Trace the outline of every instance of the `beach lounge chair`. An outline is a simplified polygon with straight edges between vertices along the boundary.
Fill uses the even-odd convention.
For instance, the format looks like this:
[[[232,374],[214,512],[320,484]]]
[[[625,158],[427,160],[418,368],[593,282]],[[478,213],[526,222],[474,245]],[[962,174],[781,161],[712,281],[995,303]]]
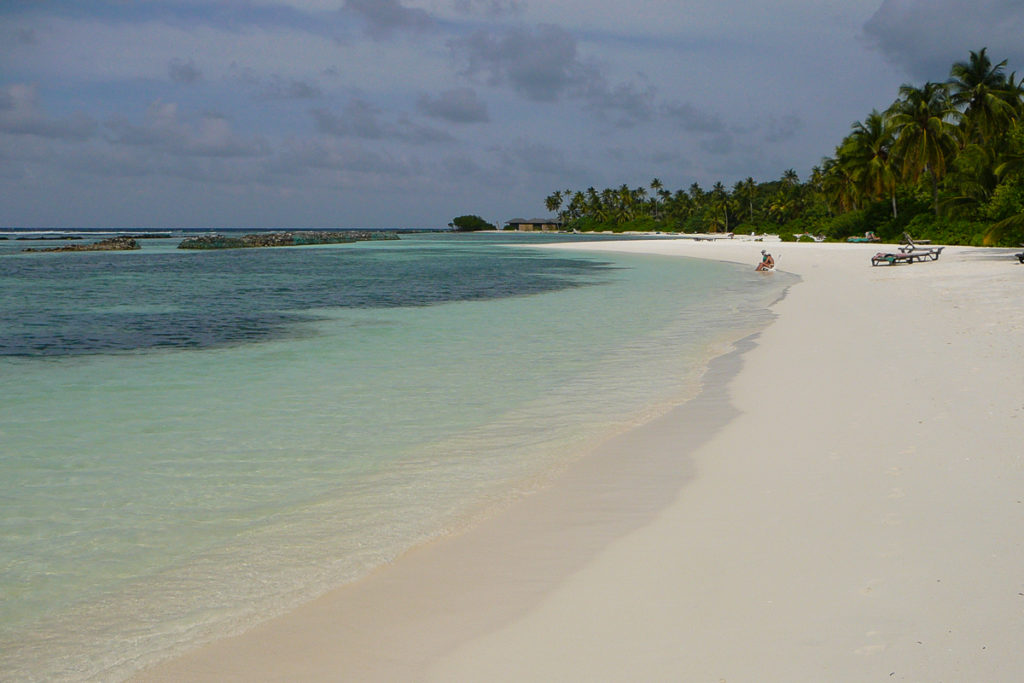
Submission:
[[[915,240],[911,238],[909,234],[905,232],[899,249],[901,253],[907,254],[911,257],[910,261],[938,260],[944,247],[940,246],[939,247],[923,246],[921,245],[930,245],[930,240]]]
[[[910,236],[908,232],[903,232],[900,244],[912,248],[917,248],[917,245],[930,245],[932,240],[915,240]]]
[[[873,231],[868,231],[864,233],[864,237],[848,237],[847,240],[849,242],[856,242],[860,243],[867,242],[876,242],[880,241],[880,238],[876,236]]]
[[[897,263],[913,263],[913,259],[909,253],[899,252],[877,252],[871,259],[872,266],[876,266],[883,263],[889,265],[894,265]]]
[[[874,255],[871,260],[873,266],[885,263],[889,265],[893,265],[897,263],[911,263],[930,260],[934,261],[938,259],[944,247],[940,246],[926,249],[905,250],[902,248],[897,252],[879,252]]]

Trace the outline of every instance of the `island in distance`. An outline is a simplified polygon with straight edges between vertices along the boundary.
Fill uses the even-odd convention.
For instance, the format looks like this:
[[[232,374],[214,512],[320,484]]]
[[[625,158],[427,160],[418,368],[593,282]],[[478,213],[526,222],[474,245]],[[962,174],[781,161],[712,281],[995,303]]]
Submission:
[[[42,248],[27,248],[22,251],[26,252],[61,252],[84,251],[110,251],[133,250],[141,249],[139,245],[134,237],[119,236],[81,244],[63,245],[54,247]]]
[[[197,249],[201,250],[218,249],[276,247],[348,243],[372,240],[399,240],[397,233],[389,231],[345,230],[343,231],[289,231],[247,234],[239,236],[226,236],[218,234],[211,234],[185,238],[178,245],[178,249]],[[68,244],[46,248],[25,248],[24,252],[62,252],[139,250],[140,246],[135,239],[143,236],[118,236],[80,244]]]
[[[178,246],[179,249],[219,249],[296,246],[348,243],[371,240],[398,240],[397,233],[385,231],[346,231],[307,231],[259,233],[246,234],[238,237],[215,234],[184,238]]]

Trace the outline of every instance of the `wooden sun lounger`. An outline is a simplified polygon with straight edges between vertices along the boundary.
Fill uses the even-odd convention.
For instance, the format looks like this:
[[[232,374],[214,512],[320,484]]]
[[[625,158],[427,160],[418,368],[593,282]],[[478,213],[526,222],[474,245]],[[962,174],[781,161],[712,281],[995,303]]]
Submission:
[[[897,263],[911,263],[929,260],[934,261],[938,259],[944,247],[936,247],[927,249],[904,250],[902,249],[898,252],[878,252],[871,259],[872,267],[884,262],[888,265],[893,265]]]
[[[904,232],[903,237],[899,251],[910,256],[907,262],[930,260],[938,260],[939,257],[944,247],[940,247],[920,246],[930,244],[930,240],[914,240],[908,233]]]
[[[909,253],[897,252],[877,252],[871,259],[872,266],[876,266],[882,263],[893,265],[897,263],[912,263],[913,259]]]
[[[904,232],[901,240],[901,244],[906,246],[912,249],[918,247],[915,245],[930,245],[932,240],[916,240],[911,237],[908,232]]]

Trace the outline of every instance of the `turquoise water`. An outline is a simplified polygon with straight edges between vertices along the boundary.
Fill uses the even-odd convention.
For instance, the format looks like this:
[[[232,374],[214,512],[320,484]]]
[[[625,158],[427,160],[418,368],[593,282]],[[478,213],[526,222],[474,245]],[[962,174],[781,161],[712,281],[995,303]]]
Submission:
[[[522,245],[550,238],[485,236],[413,235],[392,243],[196,254],[174,251],[174,240],[148,240],[140,253],[18,255],[8,243],[0,253],[0,340],[0,396],[0,672],[15,680],[118,679],[159,658],[210,638],[235,632],[392,560],[413,545],[460,528],[536,487],[598,442],[691,397],[707,360],[771,320],[766,308],[788,283],[783,274],[767,279],[730,264],[683,259],[531,249]]]

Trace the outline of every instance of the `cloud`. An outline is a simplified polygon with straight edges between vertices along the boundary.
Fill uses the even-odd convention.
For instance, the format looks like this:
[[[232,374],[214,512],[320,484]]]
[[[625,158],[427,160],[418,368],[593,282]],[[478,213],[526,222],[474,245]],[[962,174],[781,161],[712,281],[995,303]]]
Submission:
[[[520,0],[454,0],[453,5],[456,11],[461,14],[467,15],[480,14],[491,17],[496,17],[504,15],[521,14],[526,10],[526,3]]]
[[[194,120],[187,120],[179,115],[177,104],[158,101],[151,104],[141,125],[137,125],[123,119],[114,119],[107,123],[108,140],[115,145],[147,148],[178,156],[225,157],[247,157],[262,154],[267,151],[267,145],[258,139],[243,139],[234,133],[227,117],[211,113],[202,114]]]
[[[335,114],[325,108],[316,108],[311,111],[320,132],[339,137],[354,137],[374,140],[384,138],[386,134],[384,125],[378,120],[383,111],[369,102],[354,98],[348,102],[340,114]]]
[[[764,139],[769,142],[781,142],[793,139],[802,126],[802,121],[797,115],[789,114],[781,117],[782,118],[769,117],[768,122],[767,132]]]
[[[870,43],[880,50],[889,60],[903,68],[916,78],[938,81],[946,79],[953,62],[966,60],[970,51],[988,47],[988,52],[994,63],[1009,58],[1011,70],[1024,64],[1024,43],[1019,39],[1024,33],[1024,5],[1018,0],[977,0],[967,3],[956,0],[886,0],[864,26],[864,34]]]
[[[266,99],[280,99],[284,100],[313,99],[321,97],[322,91],[317,85],[296,79],[286,79],[273,75],[262,87],[261,96]]]
[[[416,124],[405,116],[401,116],[393,123],[384,120],[382,109],[362,99],[352,98],[338,114],[324,108],[316,108],[310,111],[320,132],[335,137],[349,137],[367,140],[392,140],[420,144],[447,142],[454,140],[448,133]]]
[[[531,101],[546,102],[556,101],[571,91],[579,92],[598,75],[595,68],[579,60],[575,38],[563,29],[552,25],[541,25],[532,31],[524,28],[506,28],[494,30],[477,30],[462,38],[449,40],[449,46],[458,62],[463,64],[463,73],[472,77],[483,76],[489,84],[507,86]]]
[[[734,149],[734,138],[729,132],[722,132],[716,134],[705,140],[701,140],[700,147],[702,150],[711,154],[721,156],[728,155]]]
[[[615,124],[620,127],[629,127],[651,119],[656,109],[655,102],[656,89],[649,86],[641,86],[631,82],[622,83],[612,86],[607,83],[602,75],[596,73],[583,90],[582,95],[592,109],[602,116],[613,116]]]
[[[721,133],[726,128],[718,115],[707,112],[689,103],[670,102],[661,105],[661,113],[669,120],[689,132],[708,133]]]
[[[503,159],[503,166],[519,168],[531,177],[542,176],[564,179],[578,178],[585,175],[586,169],[573,162],[569,161],[565,151],[548,144],[519,139],[513,145],[501,148],[499,153]]]
[[[397,0],[346,0],[344,8],[358,15],[366,22],[366,30],[369,36],[377,40],[389,37],[396,30],[422,31],[434,27],[434,21],[428,13],[422,9],[405,7]]]
[[[199,81],[202,77],[202,73],[194,64],[191,60],[185,61],[175,59],[170,62],[168,69],[170,79],[175,83],[190,84]]]
[[[580,59],[576,38],[559,26],[541,25],[533,29],[517,27],[475,31],[462,38],[450,40],[448,45],[456,62],[461,64],[461,73],[472,78],[480,78],[490,85],[508,87],[523,98],[535,102],[555,102],[565,99],[583,100],[591,111],[612,119],[617,126],[628,127],[650,119],[655,111],[655,88],[629,81],[611,84],[599,64]]]
[[[440,93],[436,98],[425,93],[421,94],[417,100],[417,109],[425,115],[455,123],[476,123],[489,121],[489,116],[486,105],[472,88],[457,88]]]
[[[79,113],[65,119],[56,119],[48,116],[40,110],[36,88],[30,85],[15,84],[0,88],[0,133],[35,136],[43,138],[79,141],[90,138],[97,129],[96,123],[89,117]]]
[[[401,177],[414,176],[422,170],[419,161],[412,157],[392,155],[376,149],[370,150],[360,145],[346,144],[337,144],[332,140],[320,141],[305,140],[296,142],[283,149],[269,166],[270,171],[278,174],[303,175],[312,170],[321,171],[333,171]]]

